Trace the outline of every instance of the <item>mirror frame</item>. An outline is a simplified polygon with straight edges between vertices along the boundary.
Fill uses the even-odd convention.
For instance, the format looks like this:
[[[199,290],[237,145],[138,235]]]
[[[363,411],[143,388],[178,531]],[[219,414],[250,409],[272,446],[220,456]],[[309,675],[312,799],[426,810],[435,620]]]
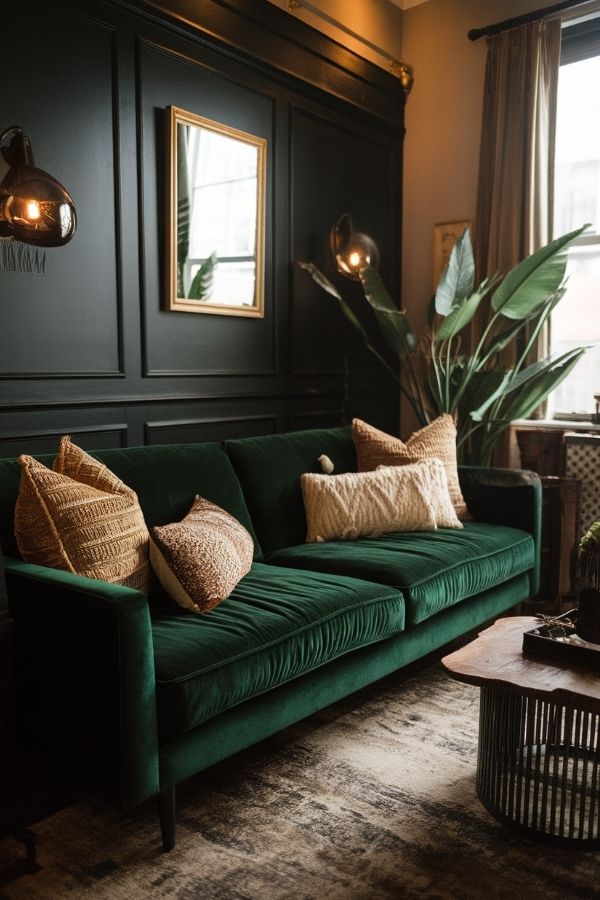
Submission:
[[[166,235],[166,310],[173,311],[254,317],[259,318],[264,317],[265,270],[265,220],[266,198],[266,156],[267,140],[187,111],[175,106],[168,106],[167,111],[167,136]],[[252,306],[195,301],[177,296],[177,124],[197,126],[251,145],[257,149],[257,202],[255,255],[256,265],[254,299]]]

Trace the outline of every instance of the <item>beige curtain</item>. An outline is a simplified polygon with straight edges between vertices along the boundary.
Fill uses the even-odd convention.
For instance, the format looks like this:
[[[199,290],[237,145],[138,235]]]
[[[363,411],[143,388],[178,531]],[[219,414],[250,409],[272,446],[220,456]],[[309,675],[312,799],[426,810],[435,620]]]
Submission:
[[[489,38],[485,85],[478,191],[474,241],[479,277],[497,272],[505,273],[524,257],[552,239],[553,180],[557,82],[560,59],[560,20],[539,20]]]
[[[560,60],[561,20],[539,20],[489,38],[485,83],[476,219],[473,237],[478,280],[497,272],[505,274],[522,259],[553,238],[553,187],[557,88]],[[549,327],[545,325],[529,355],[529,364],[548,355],[550,339]],[[505,351],[503,362],[508,368],[525,345],[527,335],[522,332],[520,344]],[[498,464],[504,463],[508,453],[506,440],[497,449],[495,459]],[[475,342],[484,323],[476,319],[473,323],[471,338]],[[532,418],[543,418],[547,411],[545,402],[533,413]]]

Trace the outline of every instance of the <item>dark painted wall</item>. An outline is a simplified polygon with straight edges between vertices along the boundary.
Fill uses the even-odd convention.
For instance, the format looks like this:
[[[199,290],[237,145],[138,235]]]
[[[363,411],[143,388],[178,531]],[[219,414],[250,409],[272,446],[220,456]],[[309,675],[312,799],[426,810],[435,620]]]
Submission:
[[[399,82],[261,0],[203,0],[195,28],[132,0],[24,0],[3,10],[3,79],[0,130],[17,123],[31,137],[37,165],[55,175],[73,193],[78,213],[78,231],[69,246],[46,251],[47,274],[0,271],[0,456],[54,450],[63,432],[86,448],[218,439],[339,423],[357,414],[391,430],[397,428],[398,398],[390,380],[343,319],[335,302],[318,289],[294,261],[309,258],[328,271],[328,229],[342,212],[351,212],[357,226],[373,235],[380,245],[382,275],[397,297],[400,281],[400,231],[403,100]],[[268,138],[266,313],[264,319],[166,312],[163,305],[164,255],[165,107],[172,104]],[[356,284],[339,281],[369,327],[368,311]]]

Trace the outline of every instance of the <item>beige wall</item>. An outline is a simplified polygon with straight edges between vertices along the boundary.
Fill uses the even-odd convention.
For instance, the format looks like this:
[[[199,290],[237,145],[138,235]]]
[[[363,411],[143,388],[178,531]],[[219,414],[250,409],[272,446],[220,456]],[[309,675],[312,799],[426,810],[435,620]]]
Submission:
[[[433,225],[437,222],[457,221],[474,218],[486,51],[486,38],[473,42],[467,38],[468,31],[540,7],[539,0],[431,0],[404,12],[403,59],[415,68],[415,84],[406,106],[406,137],[404,145],[404,248],[403,303],[417,321],[422,323],[432,290]]]
[[[541,7],[539,0],[430,0],[423,4],[406,10],[403,15],[403,59],[415,68],[415,83],[406,105],[406,132],[404,156],[403,253],[403,303],[415,328],[422,329],[433,288],[433,227],[435,223],[473,219],[475,212],[481,120],[486,54],[486,40],[471,42],[467,36],[469,29],[481,27]],[[413,424],[408,412],[403,409],[402,431],[409,434]]]

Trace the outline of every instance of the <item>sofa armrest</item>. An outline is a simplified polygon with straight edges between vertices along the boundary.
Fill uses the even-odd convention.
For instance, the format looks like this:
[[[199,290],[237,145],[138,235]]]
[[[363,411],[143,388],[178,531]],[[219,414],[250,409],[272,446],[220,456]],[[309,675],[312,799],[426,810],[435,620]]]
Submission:
[[[41,750],[61,771],[107,792],[112,800],[122,807],[134,806],[159,791],[157,719],[152,635],[147,598],[137,590],[5,557],[5,569],[11,615],[15,626],[15,675],[19,716],[23,734],[34,750]]]
[[[542,490],[540,478],[536,473],[526,470],[465,466],[459,466],[458,471],[462,491],[470,512],[476,520],[515,527],[530,533],[534,537],[536,556],[535,566],[531,581],[532,594],[538,593],[539,587],[542,507]]]

